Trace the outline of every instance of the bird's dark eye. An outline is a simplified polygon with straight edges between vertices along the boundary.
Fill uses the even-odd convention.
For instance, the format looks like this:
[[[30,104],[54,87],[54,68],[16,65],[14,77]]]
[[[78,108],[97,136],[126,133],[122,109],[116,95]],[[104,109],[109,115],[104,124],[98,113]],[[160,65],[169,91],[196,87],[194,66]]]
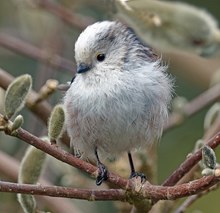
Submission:
[[[100,62],[104,61],[105,57],[105,54],[98,54],[96,57],[99,62]]]

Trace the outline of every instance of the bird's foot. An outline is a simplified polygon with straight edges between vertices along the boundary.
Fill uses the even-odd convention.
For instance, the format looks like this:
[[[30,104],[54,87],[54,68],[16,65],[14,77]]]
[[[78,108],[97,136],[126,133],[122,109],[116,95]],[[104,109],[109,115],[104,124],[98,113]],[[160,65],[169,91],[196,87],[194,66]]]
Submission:
[[[141,182],[144,183],[147,179],[144,173],[134,172],[132,172],[129,178],[130,179],[134,178],[139,177],[141,178]]]
[[[98,175],[96,179],[96,185],[98,186],[102,184],[102,182],[108,179],[108,171],[104,164],[100,163],[98,165]]]

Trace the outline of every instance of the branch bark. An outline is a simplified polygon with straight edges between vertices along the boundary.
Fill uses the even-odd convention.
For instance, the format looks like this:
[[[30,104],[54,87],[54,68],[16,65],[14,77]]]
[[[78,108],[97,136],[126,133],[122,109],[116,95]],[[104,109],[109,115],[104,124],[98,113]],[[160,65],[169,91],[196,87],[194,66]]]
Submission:
[[[80,199],[92,201],[116,200],[125,202],[128,201],[132,202],[132,198],[137,202],[137,198],[141,200],[145,199],[162,200],[172,200],[183,197],[196,194],[205,190],[219,182],[220,178],[212,176],[204,177],[197,180],[192,181],[188,183],[170,187],[151,185],[148,181],[143,185],[140,190],[132,190],[128,188],[127,190],[119,189],[96,190],[90,189],[79,189],[67,187],[55,186],[49,186],[26,184],[22,184],[0,181],[0,191],[2,192],[21,193],[35,195],[42,195],[56,197],[60,197]],[[127,182],[132,182],[131,180]],[[133,182],[135,183],[135,179]]]
[[[93,201],[98,200],[96,201],[103,200],[119,200],[123,201],[126,196],[126,194],[124,190],[118,189],[98,190],[82,189],[77,189],[68,187],[52,186],[45,186],[38,184],[39,185],[25,184],[21,184],[8,182],[0,181],[0,191],[3,192],[10,192],[27,194],[36,195],[42,195],[55,197],[59,197],[72,198]]]

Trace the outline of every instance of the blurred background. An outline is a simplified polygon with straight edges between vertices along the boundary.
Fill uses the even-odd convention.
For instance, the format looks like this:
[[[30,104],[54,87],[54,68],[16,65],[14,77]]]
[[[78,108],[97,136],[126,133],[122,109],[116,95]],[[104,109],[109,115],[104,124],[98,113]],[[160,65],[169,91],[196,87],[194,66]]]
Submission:
[[[71,80],[74,74],[75,69],[74,54],[74,44],[81,31],[88,25],[99,20],[113,19],[110,12],[111,8],[110,1],[98,0],[61,0],[57,1],[29,0],[9,0],[0,2],[0,68],[13,76],[17,76],[27,73],[31,75],[33,79],[33,89],[38,92],[48,79],[56,79],[61,84]],[[182,52],[163,52],[162,56],[164,60],[169,66],[169,71],[175,80],[175,96],[182,96],[189,100],[191,100],[198,95],[208,89],[215,73],[220,69],[220,62],[218,54],[208,58],[204,58],[190,53]],[[158,170],[158,175],[157,182],[160,184],[169,176],[194,148],[196,141],[204,136],[204,118],[210,105],[195,115],[189,118],[181,125],[166,132],[163,137],[157,148],[158,152],[158,162],[156,162]],[[54,184],[72,186],[82,186],[86,183],[78,177],[80,172],[49,157],[44,177]],[[0,152],[10,159],[1,163],[6,165],[11,160],[12,165],[16,166],[24,154],[27,144],[14,138],[6,136],[0,132]],[[72,212],[118,212],[118,203],[108,202],[92,202],[66,199],[59,199],[64,206],[73,206]],[[218,190],[208,194],[200,199],[187,210],[187,212],[200,213],[210,212],[217,213],[218,199],[220,192]],[[38,118],[25,108],[21,113],[25,119],[23,127],[38,136],[43,136],[47,134],[47,128],[44,122]],[[23,212],[18,202],[15,194],[0,193],[0,212]],[[216,20],[220,21],[220,6],[218,1],[208,1],[190,0],[181,2],[186,2],[204,9],[214,16]],[[57,90],[48,100],[52,106],[62,101],[63,92]],[[0,180],[16,181],[16,173],[10,174],[5,173],[0,168]],[[4,94],[4,90],[0,88],[0,111],[2,111],[2,105]],[[95,187],[94,180],[86,184],[92,188]],[[216,149],[218,160],[220,157],[220,150]],[[39,199],[39,204],[44,209],[44,204]],[[67,208],[61,212],[69,212]],[[69,13],[63,10],[63,8],[68,10]],[[62,18],[59,14],[63,14]],[[157,52],[161,52],[158,48]]]

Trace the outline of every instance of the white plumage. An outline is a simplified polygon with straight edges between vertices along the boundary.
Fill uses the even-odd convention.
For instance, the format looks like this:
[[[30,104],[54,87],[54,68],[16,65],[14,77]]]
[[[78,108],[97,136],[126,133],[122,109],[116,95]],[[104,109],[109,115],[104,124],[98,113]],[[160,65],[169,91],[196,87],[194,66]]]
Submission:
[[[77,74],[74,80],[64,98],[64,105],[66,116],[66,125],[68,133],[71,139],[71,143],[75,149],[79,149],[84,158],[95,159],[95,149],[97,148],[98,153],[103,157],[119,155],[121,152],[134,150],[134,148],[145,147],[161,136],[162,130],[168,116],[168,108],[171,98],[171,90],[172,84],[166,72],[166,67],[160,64],[160,60],[152,51],[149,47],[143,45],[132,30],[118,22],[105,21],[96,23],[86,28],[79,37],[75,45],[75,57],[78,68],[82,65],[87,66],[87,70]],[[98,61],[96,56],[103,53],[105,57],[103,61]]]

